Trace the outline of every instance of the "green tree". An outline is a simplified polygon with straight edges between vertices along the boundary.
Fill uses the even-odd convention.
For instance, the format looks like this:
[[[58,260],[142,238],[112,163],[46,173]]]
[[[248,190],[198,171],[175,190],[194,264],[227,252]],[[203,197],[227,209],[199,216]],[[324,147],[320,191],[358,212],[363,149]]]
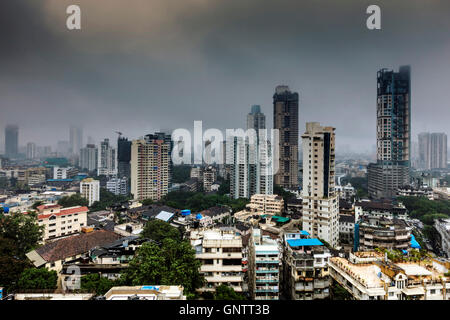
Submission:
[[[18,287],[21,289],[56,289],[57,285],[57,272],[53,270],[48,270],[44,268],[40,269],[36,268],[30,268],[24,270],[20,276],[18,283]]]
[[[37,214],[33,213],[24,214],[19,212],[15,212],[8,215],[0,214],[0,237],[6,239],[11,239],[15,244],[16,248],[16,253],[19,258],[25,258],[25,254],[35,248],[42,239],[43,235],[43,226],[39,226],[37,223]]]
[[[151,199],[146,199],[142,201],[141,200],[142,205],[143,205],[145,206],[154,204],[154,201]]]
[[[179,241],[169,238],[163,240],[161,245],[151,242],[144,243],[138,250],[134,258],[130,261],[129,266],[123,273],[121,277],[124,284],[131,285],[153,284],[156,285],[183,285],[186,294],[195,294],[195,289],[202,286],[204,280],[203,276],[199,273],[201,262],[195,258],[195,252],[187,240]]]
[[[185,182],[190,179],[190,174],[191,166],[187,165],[174,165],[172,169],[172,181],[175,183],[181,183]]]
[[[88,200],[85,198],[80,195],[82,194],[77,193],[70,196],[67,196],[60,198],[57,203],[63,207],[83,206],[88,206]]]
[[[181,240],[181,235],[177,228],[173,227],[168,223],[158,219],[152,219],[147,222],[140,236],[146,238],[159,242],[167,238],[170,238],[176,240]]]
[[[234,289],[229,286],[222,284],[216,288],[214,295],[214,300],[246,300],[244,296],[236,292],[235,291]]]
[[[118,281],[111,280],[96,273],[92,274],[89,274],[81,277],[81,289],[94,293],[98,295],[103,295],[111,289],[112,287],[116,285]]]
[[[353,299],[351,294],[343,287],[340,284],[333,280],[332,286],[330,288],[330,298],[333,300],[351,300]]]
[[[92,212],[104,210],[112,206],[112,205],[127,201],[131,198],[130,197],[122,195],[115,195],[114,193],[110,192],[104,188],[100,188],[100,200],[95,202],[91,205],[90,210]]]
[[[29,266],[29,262],[19,255],[19,249],[16,242],[14,240],[0,237],[0,286],[5,288],[6,292],[10,292],[16,289],[18,284],[19,278],[25,268]]]

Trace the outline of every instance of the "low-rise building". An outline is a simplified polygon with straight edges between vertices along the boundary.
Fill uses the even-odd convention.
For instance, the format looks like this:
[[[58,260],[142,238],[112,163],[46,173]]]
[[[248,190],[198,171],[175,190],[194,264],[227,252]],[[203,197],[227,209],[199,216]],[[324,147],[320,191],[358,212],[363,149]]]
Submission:
[[[110,192],[116,195],[128,195],[128,179],[125,177],[121,178],[112,178],[106,182],[106,189]]]
[[[253,229],[249,242],[248,248],[249,248],[248,260],[249,264],[248,272],[249,286],[249,292],[253,300],[278,300],[280,293],[280,277],[281,255],[280,247],[277,241],[267,236],[262,235],[260,229]]]
[[[386,259],[384,255],[373,252],[357,252],[350,255],[349,259],[341,257],[332,257],[328,263],[331,277],[349,292],[355,300],[450,300],[450,278],[445,276],[446,269],[444,265],[436,260],[424,261],[417,263],[408,262],[394,263]],[[441,267],[436,267],[437,263]]]
[[[183,295],[184,288],[182,286],[152,285],[145,285],[143,286],[128,286],[112,287],[105,295],[105,300],[186,300],[186,296]]]
[[[364,215],[367,216],[379,217],[392,218],[407,219],[407,209],[403,204],[399,203],[395,204],[391,201],[360,201],[355,203],[355,221],[358,221],[359,217]]]
[[[64,263],[78,259],[88,254],[90,250],[113,242],[122,236],[111,231],[99,230],[96,231],[88,232],[84,232],[78,235],[62,238],[46,244],[26,254],[27,258],[32,262],[34,266],[38,268],[42,267],[59,272],[62,268]]]
[[[434,223],[434,226],[437,231],[439,235],[439,244],[443,254],[447,256],[447,258],[450,258],[450,219],[436,219]]]
[[[363,216],[357,223],[358,227],[358,234],[355,235],[355,249],[362,251],[369,251],[378,248],[406,250],[410,247],[411,237],[411,228],[404,220],[393,218],[395,219],[390,219],[382,217]]]
[[[72,178],[78,174],[78,169],[77,169],[73,167],[60,167],[57,166],[53,167],[53,179],[68,179]]]
[[[330,252],[319,239],[309,238],[309,232],[301,231],[296,233],[285,233],[283,244],[284,248],[283,255],[283,275],[284,291],[288,299],[297,300],[303,300],[324,299],[329,297],[329,289],[331,281],[328,268],[328,261],[331,256]]]
[[[247,206],[250,212],[255,212],[264,214],[275,215],[279,215],[283,213],[284,209],[284,201],[282,197],[277,195],[259,194],[255,194],[250,197],[250,202]]]
[[[344,186],[340,185],[335,186],[335,189],[338,194],[340,199],[351,200],[356,194],[355,188],[349,183],[348,184]]]
[[[450,187],[442,187],[440,188],[433,188],[433,196],[434,200],[449,200],[450,198]]]
[[[45,241],[79,233],[83,227],[87,225],[87,218],[88,208],[84,206],[78,206],[63,208],[62,206],[55,204],[46,205],[45,204],[37,207],[38,213],[38,223],[40,226],[44,226],[44,233],[43,240]]]
[[[420,197],[425,197],[429,199],[429,200],[433,200],[433,189],[428,187],[419,187],[417,188],[413,186],[406,186],[398,188],[397,192],[397,196],[401,196]]]
[[[206,286],[200,289],[199,292],[210,291],[215,291],[216,287],[222,284],[226,284],[230,286],[237,292],[243,292],[243,268],[242,264],[243,254],[243,250],[242,237],[232,230],[224,229],[198,230],[191,230],[189,237],[191,244],[196,252],[196,258],[200,260],[202,264],[199,271],[205,276]]]
[[[354,215],[344,214],[340,214],[339,217],[339,240],[340,244],[353,244],[354,232],[355,222],[354,218],[355,219]]]

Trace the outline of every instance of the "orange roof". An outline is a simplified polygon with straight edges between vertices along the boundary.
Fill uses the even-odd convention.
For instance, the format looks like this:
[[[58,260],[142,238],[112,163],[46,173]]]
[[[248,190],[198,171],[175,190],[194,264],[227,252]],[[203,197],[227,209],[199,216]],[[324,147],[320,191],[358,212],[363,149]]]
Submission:
[[[88,207],[84,206],[82,207],[81,206],[77,207],[69,208],[65,209],[61,209],[60,212],[56,213],[44,214],[40,214],[38,215],[38,219],[45,219],[53,215],[58,216],[63,216],[71,214],[78,213],[88,212]]]
[[[60,205],[56,204],[44,204],[39,206],[36,208],[40,211],[42,211],[46,209],[53,208],[61,207]]]

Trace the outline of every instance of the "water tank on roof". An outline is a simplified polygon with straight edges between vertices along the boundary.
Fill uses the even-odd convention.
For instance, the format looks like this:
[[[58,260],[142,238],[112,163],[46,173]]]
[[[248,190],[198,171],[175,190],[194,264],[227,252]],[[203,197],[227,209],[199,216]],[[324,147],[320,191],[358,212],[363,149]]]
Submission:
[[[186,216],[191,215],[191,211],[186,209],[187,210],[181,210],[181,214],[182,216]]]
[[[199,212],[196,216],[196,219],[201,220],[203,217]]]

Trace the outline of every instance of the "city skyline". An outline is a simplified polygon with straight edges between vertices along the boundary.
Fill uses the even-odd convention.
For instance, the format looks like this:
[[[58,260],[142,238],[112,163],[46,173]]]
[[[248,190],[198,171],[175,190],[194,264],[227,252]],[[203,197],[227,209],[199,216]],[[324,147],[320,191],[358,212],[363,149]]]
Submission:
[[[41,5],[19,0],[3,2],[0,15],[5,27],[0,32],[10,45],[1,54],[2,84],[0,88],[2,111],[0,128],[14,122],[20,126],[19,142],[22,147],[31,141],[39,145],[54,145],[60,139],[54,132],[66,133],[70,125],[83,126],[85,134],[94,137],[97,143],[104,138],[116,139],[114,131],[118,130],[131,139],[166,128],[192,128],[194,120],[202,120],[208,128],[245,128],[244,116],[251,105],[258,104],[266,115],[271,115],[271,97],[275,86],[285,84],[299,94],[299,131],[304,132],[306,122],[315,121],[332,124],[336,128],[337,152],[342,148],[355,152],[372,152],[375,138],[376,91],[374,86],[376,70],[407,64],[412,65],[412,137],[423,131],[448,132],[449,94],[444,85],[449,82],[450,72],[445,53],[450,46],[450,41],[447,35],[449,4],[438,1],[411,1],[411,5],[383,3],[383,28],[378,33],[365,29],[365,1],[357,1],[347,6],[327,1],[327,7],[308,1],[300,4],[284,1],[279,4],[267,3],[262,7],[251,1],[236,14],[237,1],[205,3],[190,0],[171,11],[164,1],[143,2],[136,0],[125,11],[120,1],[110,1],[107,20],[101,13],[101,5],[86,1],[79,1],[84,17],[82,31],[73,34],[65,29],[65,11],[68,1],[46,1]],[[12,20],[9,12],[20,11],[23,20]],[[0,150],[4,150],[4,130],[0,130]],[[139,4],[153,9],[139,11]],[[273,127],[272,121],[268,121],[267,128]],[[356,113],[359,121],[351,121]]]

